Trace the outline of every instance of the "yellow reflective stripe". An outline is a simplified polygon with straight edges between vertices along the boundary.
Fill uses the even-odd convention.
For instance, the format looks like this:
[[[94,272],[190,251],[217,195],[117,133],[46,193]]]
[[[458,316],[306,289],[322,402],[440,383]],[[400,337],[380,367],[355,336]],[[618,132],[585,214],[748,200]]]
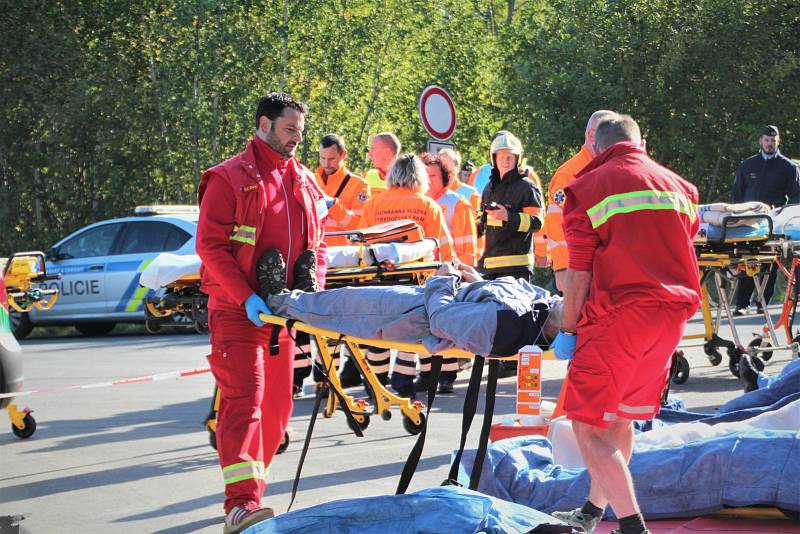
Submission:
[[[266,480],[266,470],[262,461],[249,461],[230,465],[223,468],[223,476],[225,485],[249,479]]]
[[[593,227],[598,228],[614,215],[646,210],[675,210],[688,216],[692,222],[697,216],[697,206],[681,192],[667,191],[644,190],[608,196],[587,211]]]
[[[489,257],[484,259],[484,269],[493,269],[505,267],[526,266],[533,265],[534,262],[534,258],[533,254],[528,254],[524,255],[513,255],[507,256]]]
[[[519,213],[520,221],[518,229],[519,232],[527,233],[530,228],[531,224],[531,216],[525,213]]]
[[[498,220],[489,218],[487,218],[487,226],[498,227],[502,227],[503,225],[503,221]]]
[[[255,227],[248,226],[242,225],[235,225],[233,229],[233,233],[230,237],[230,240],[237,241],[255,246],[256,231]]]
[[[134,293],[126,305],[125,312],[135,312],[139,307],[142,303],[142,300],[146,294],[148,290],[148,288],[141,286],[139,286]],[[140,274],[152,261],[152,259],[142,262],[137,270]]]

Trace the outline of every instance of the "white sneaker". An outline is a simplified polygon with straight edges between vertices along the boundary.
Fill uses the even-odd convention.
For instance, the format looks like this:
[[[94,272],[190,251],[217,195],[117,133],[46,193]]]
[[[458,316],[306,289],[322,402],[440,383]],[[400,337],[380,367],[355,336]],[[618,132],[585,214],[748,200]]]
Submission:
[[[223,534],[237,534],[243,531],[255,523],[274,517],[274,509],[267,507],[257,507],[257,505],[235,506],[226,516]]]

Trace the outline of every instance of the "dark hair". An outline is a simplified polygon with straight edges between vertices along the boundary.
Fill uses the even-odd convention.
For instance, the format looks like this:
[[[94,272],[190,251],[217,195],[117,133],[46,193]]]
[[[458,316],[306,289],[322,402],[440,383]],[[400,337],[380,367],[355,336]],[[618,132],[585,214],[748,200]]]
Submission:
[[[280,92],[271,92],[261,99],[257,107],[256,115],[255,119],[256,123],[256,129],[258,129],[261,116],[265,116],[272,121],[281,116],[287,107],[295,110],[307,116],[308,111],[308,107],[302,102],[296,100],[286,93]]]
[[[334,134],[326,134],[320,141],[320,148],[329,148],[333,146],[337,146],[337,151],[340,155],[345,149],[345,144],[343,139],[341,136]]]
[[[641,135],[639,127],[635,120],[629,115],[620,114],[601,119],[598,123],[595,133],[595,146],[598,153],[602,152],[611,146],[619,142],[626,141],[637,143],[641,143]]]
[[[434,155],[426,151],[419,156],[422,161],[426,166],[431,165],[437,165],[441,171],[443,184],[446,188],[456,177],[456,172],[455,168],[450,161],[442,158],[437,155]]]

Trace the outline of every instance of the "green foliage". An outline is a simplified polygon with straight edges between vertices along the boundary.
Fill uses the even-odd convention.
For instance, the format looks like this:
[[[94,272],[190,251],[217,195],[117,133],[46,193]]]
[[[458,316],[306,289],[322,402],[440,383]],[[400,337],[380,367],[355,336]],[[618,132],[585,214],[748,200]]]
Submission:
[[[456,101],[459,124],[454,139],[467,160],[485,162],[491,133],[504,126],[516,131],[524,141],[528,160],[545,179],[581,145],[585,120],[594,109],[609,108],[629,112],[643,124],[651,154],[699,184],[704,200],[724,199],[738,161],[755,151],[756,132],[767,122],[781,127],[784,154],[800,155],[800,17],[796,3],[774,0],[651,0],[529,0],[520,2],[493,0],[249,0],[244,2],[124,0],[0,0],[6,23],[0,41],[0,226],[0,249],[5,254],[15,250],[47,247],[64,234],[94,220],[130,214],[134,205],[156,202],[193,202],[202,170],[239,151],[253,131],[255,102],[268,91],[284,90],[309,103],[306,137],[297,155],[312,168],[316,165],[317,140],[329,131],[345,135],[354,169],[367,170],[369,137],[382,130],[396,131],[408,151],[421,151],[427,138],[416,113],[419,91],[429,83],[444,86]]]

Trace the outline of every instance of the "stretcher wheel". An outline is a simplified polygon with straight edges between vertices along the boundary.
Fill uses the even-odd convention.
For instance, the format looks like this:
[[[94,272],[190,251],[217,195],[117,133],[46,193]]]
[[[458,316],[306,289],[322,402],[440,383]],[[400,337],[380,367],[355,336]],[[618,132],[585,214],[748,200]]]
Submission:
[[[22,439],[26,439],[32,436],[36,430],[36,422],[32,415],[29,413],[24,416],[23,420],[24,428],[20,429],[12,424],[12,431],[18,438]]]
[[[722,361],[722,356],[718,349],[708,343],[704,344],[704,351],[707,356],[710,363],[714,366],[718,366]]]
[[[276,454],[280,454],[286,451],[290,443],[290,439],[288,433],[285,432],[282,440],[277,449]]]
[[[679,384],[683,384],[688,380],[690,372],[690,367],[688,361],[684,356],[679,354],[676,358],[677,362],[677,368],[675,374],[672,379],[673,383]]]
[[[742,354],[738,351],[735,352],[735,359],[732,354],[729,364],[729,369],[734,376],[738,378],[740,377],[739,371],[741,355]],[[750,356],[753,367],[759,372],[764,370],[765,366],[764,361],[759,357],[754,355]]]
[[[215,431],[209,429],[208,433],[209,443],[212,448],[212,449],[217,450],[216,435]]]
[[[363,414],[352,414],[353,420],[347,417],[347,423],[349,428],[354,431],[358,428],[358,429],[362,431],[366,429],[369,425],[370,421],[370,416]],[[360,417],[363,421],[357,421]]]
[[[404,428],[408,433],[412,435],[416,435],[420,433],[425,424],[425,414],[420,412],[420,424],[415,424],[409,417],[404,414],[402,423]]]
[[[148,319],[145,323],[145,328],[148,333],[154,334],[161,330],[162,325],[160,321],[153,319]]]
[[[749,347],[770,347],[772,346],[770,341],[759,337],[757,337],[748,344]],[[769,361],[773,355],[773,351],[763,351],[753,355],[757,355],[764,361]]]

